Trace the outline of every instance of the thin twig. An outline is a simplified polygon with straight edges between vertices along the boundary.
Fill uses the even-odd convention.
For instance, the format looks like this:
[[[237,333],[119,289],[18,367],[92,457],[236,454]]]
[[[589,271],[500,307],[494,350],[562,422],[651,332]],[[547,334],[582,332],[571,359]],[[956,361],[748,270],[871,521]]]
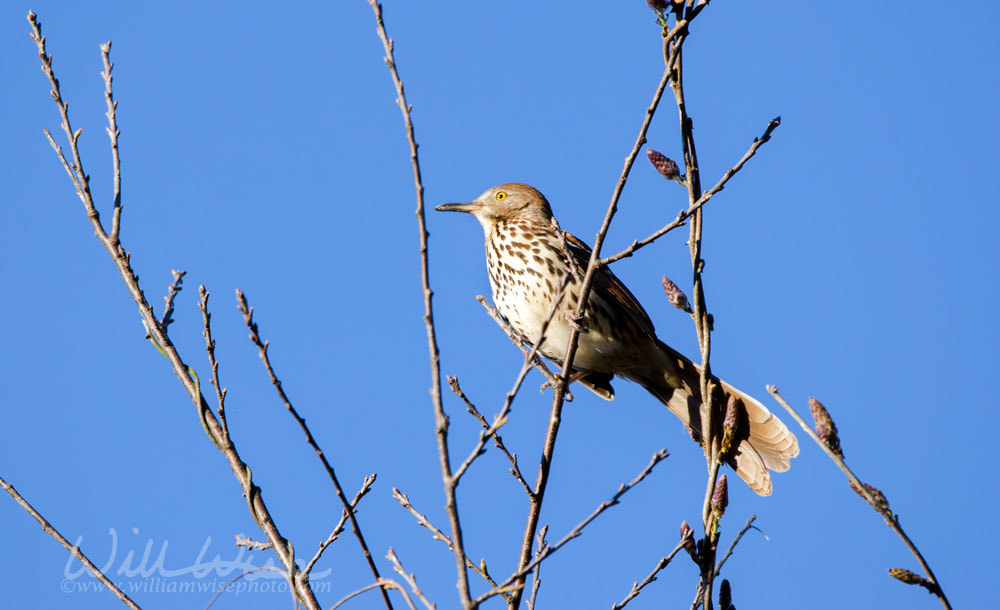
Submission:
[[[173,321],[174,303],[178,294],[183,288],[182,283],[187,271],[182,271],[172,270],[173,280],[169,286],[167,294],[164,298],[165,302],[165,309],[160,321],[160,325],[165,328],[169,326]]]
[[[271,543],[267,542],[256,541],[251,538],[236,534],[235,537],[236,541],[235,544],[239,547],[244,547],[250,550],[267,550],[272,548]]]
[[[466,459],[455,472],[452,478],[457,483],[475,460],[483,453],[486,442],[506,423],[508,414],[524,380],[532,367],[532,361],[539,352],[540,347],[544,342],[547,330],[563,298],[572,274],[568,272],[562,278],[556,295],[552,302],[546,317],[539,329],[538,335],[532,344],[532,349],[525,356],[524,361],[511,390],[505,395],[505,400],[499,413],[495,418],[493,423],[485,431],[481,432],[478,441]]]
[[[498,431],[491,434],[496,446],[507,458],[511,465],[510,473],[522,486],[530,498],[532,491],[530,487],[520,471],[517,460],[516,454],[512,454],[506,447]],[[473,403],[469,400],[460,387],[457,377],[453,376],[447,376],[447,380],[451,389],[466,405],[467,411],[476,418],[485,430],[490,430],[490,425],[486,419],[478,410]]]
[[[451,528],[458,580],[457,584],[463,609],[470,610],[472,602],[469,586],[463,537],[460,521],[456,490],[458,482],[453,476],[447,438],[449,423],[448,418],[444,411],[441,393],[440,359],[433,314],[433,292],[430,286],[428,250],[428,234],[426,226],[422,179],[413,125],[410,114],[411,107],[406,100],[404,86],[397,69],[393,49],[393,42],[387,34],[382,15],[382,8],[378,0],[367,0],[374,13],[378,35],[383,44],[385,54],[384,59],[393,81],[397,96],[396,100],[402,112],[413,172],[416,201],[415,213],[419,234],[419,249],[421,281],[424,306],[424,320],[427,333],[431,380],[430,392],[434,411],[436,435],[441,473],[446,499],[445,506]]]
[[[403,508],[409,511],[417,520],[418,524],[433,532],[433,539],[443,541],[453,552],[453,545],[451,539],[442,531],[431,523],[429,519],[415,508],[410,501],[406,493],[402,492],[396,488],[393,488],[393,498],[397,500]],[[466,566],[478,574],[494,588],[499,587],[489,573],[484,560],[479,566],[466,556]]]
[[[533,582],[530,596],[526,603],[529,610],[535,610],[537,596],[541,583],[540,570],[541,572],[541,565],[536,565],[533,574]],[[548,544],[545,538],[548,530],[548,525],[543,525],[537,536],[537,541],[535,554],[537,558]]]
[[[117,243],[119,238],[122,208],[121,197],[121,177],[118,141],[120,131],[117,126],[116,112],[117,104],[113,97],[112,80],[113,64],[110,60],[111,40],[100,46],[104,66],[104,70],[101,75],[105,82],[105,97],[108,109],[106,116],[108,120],[107,132],[109,136],[112,154],[114,194],[113,199],[113,217],[110,238],[113,243]]]
[[[770,140],[772,132],[780,125],[780,117],[776,117],[769,122],[763,133],[759,138],[755,138],[749,149],[737,163],[725,172],[722,178],[710,189],[702,194],[696,202],[687,209],[680,212],[674,220],[642,240],[635,241],[628,247],[610,256],[600,259],[600,264],[606,265],[624,258],[630,257],[639,249],[652,243],[670,231],[686,224],[687,219],[707,203],[715,195],[724,189],[725,185],[756,153],[759,148]]]
[[[302,572],[308,575],[321,557],[326,548],[336,540],[343,531],[349,516],[348,510],[344,509],[338,522],[335,526],[326,540],[321,543],[319,548]],[[376,474],[366,475],[362,486],[351,501],[351,512],[353,513],[360,500],[370,491],[371,485],[376,481]]]
[[[277,567],[264,565],[243,572],[228,581],[225,585],[220,588],[205,607],[205,610],[209,610],[212,605],[220,598],[223,593],[230,590],[230,585],[245,577],[261,571],[273,571],[283,575],[284,577],[285,573]]]
[[[523,355],[527,355],[532,350],[528,347],[529,341],[510,324],[482,295],[477,295],[477,301],[486,309],[488,314],[501,328],[514,344],[519,347]],[[532,361],[536,369],[546,378],[548,386],[555,388],[558,383],[558,378],[546,365],[540,354],[536,353]],[[565,393],[567,402],[572,402],[573,398],[571,393],[567,389]],[[547,386],[542,385],[542,391]]]
[[[415,574],[406,572],[397,556],[392,548],[390,547],[386,556],[393,565],[394,569],[410,587],[413,593],[424,605],[429,610],[435,610],[435,605],[428,600],[419,588],[416,582]]]
[[[211,314],[208,309],[209,292],[202,283],[199,287],[199,308],[203,316],[203,335],[206,341],[206,348],[212,373],[211,383],[215,389],[218,407],[217,412],[220,423],[224,433],[228,435],[228,426],[225,411],[225,400],[227,393],[227,389],[222,387],[219,375],[219,364],[215,356],[216,343],[211,332]]]
[[[643,588],[657,580],[656,575],[666,567],[671,562],[675,555],[691,541],[693,534],[693,530],[689,530],[681,539],[671,552],[666,556],[660,559],[658,563],[642,582],[635,582],[630,591],[622,601],[612,605],[612,610],[620,610],[626,606],[632,599],[639,595]]]
[[[303,431],[306,441],[318,456],[334,487],[337,496],[348,515],[354,534],[358,541],[369,569],[377,581],[381,576],[369,550],[354,513],[353,505],[347,498],[332,466],[312,434],[305,420],[298,412],[290,401],[274,371],[268,356],[269,342],[261,340],[257,323],[253,319],[253,308],[249,305],[242,290],[236,290],[238,307],[250,332],[249,338],[257,348],[270,380],[286,409],[293,417]],[[383,591],[383,598],[387,607],[392,608],[387,591]]]
[[[951,606],[940,584],[934,575],[933,571],[916,546],[902,528],[897,516],[879,502],[862,482],[845,463],[844,459],[835,453],[788,403],[779,393],[776,385],[768,385],[767,390],[775,399],[800,425],[816,443],[844,473],[850,481],[854,490],[865,498],[867,502],[881,514],[890,528],[898,535],[920,564],[930,582],[935,587],[930,591],[936,595],[944,608],[950,610]]]
[[[649,464],[630,482],[621,484],[616,493],[610,498],[601,503],[596,509],[554,545],[545,547],[525,566],[517,571],[505,580],[499,588],[495,588],[483,594],[474,601],[478,605],[491,597],[501,593],[503,589],[509,586],[523,586],[524,579],[534,568],[561,548],[571,540],[579,536],[583,529],[607,509],[618,504],[621,497],[637,485],[647,476],[651,473],[655,466],[668,457],[668,453],[664,448],[653,455]]]
[[[78,545],[71,545],[68,540],[39,513],[26,499],[22,497],[12,485],[0,476],[0,486],[40,524],[43,531],[49,534],[65,548],[91,572],[107,589],[113,593],[127,606],[136,610],[141,608],[105,576],[103,572],[92,563],[80,549]]]
[[[735,548],[745,534],[751,527],[757,516],[754,514],[747,520],[744,526],[735,537],[723,557],[718,562],[715,568],[716,575],[720,573],[723,566],[728,559],[732,554]]]
[[[408,606],[412,610],[417,610],[404,587],[391,579],[381,578],[375,582],[352,592],[345,596],[333,605],[330,610],[335,610],[351,599],[373,589],[378,588],[384,591],[388,589],[396,589],[402,594]]]
[[[130,255],[117,240],[112,240],[104,229],[90,191],[89,178],[83,169],[78,146],[80,130],[73,131],[70,124],[67,106],[61,95],[59,84],[52,69],[52,59],[46,50],[46,46],[36,14],[32,11],[27,15],[32,28],[31,35],[36,44],[42,67],[51,87],[51,96],[55,102],[62,118],[61,126],[68,140],[73,162],[69,162],[49,132],[45,130],[46,136],[71,179],[77,194],[83,204],[96,236],[112,259],[139,310],[143,323],[156,347],[170,362],[173,370],[198,411],[200,420],[212,443],[222,452],[245,494],[252,517],[265,533],[295,590],[297,599],[310,610],[319,610],[320,606],[308,584],[295,578],[298,573],[293,550],[289,542],[282,536],[263,499],[260,488],[254,483],[249,466],[243,461],[229,435],[212,412],[200,390],[200,385],[192,370],[185,364],[169,337],[167,329],[160,324],[142,290],[138,278],[130,264]]]

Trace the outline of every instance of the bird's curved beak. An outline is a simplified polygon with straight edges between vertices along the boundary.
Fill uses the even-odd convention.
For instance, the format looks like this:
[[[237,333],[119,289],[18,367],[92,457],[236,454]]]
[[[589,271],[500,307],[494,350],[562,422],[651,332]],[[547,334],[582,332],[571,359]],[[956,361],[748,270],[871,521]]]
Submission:
[[[449,203],[440,205],[434,208],[435,211],[446,211],[457,212],[474,213],[479,206],[478,202],[465,202],[461,203]]]

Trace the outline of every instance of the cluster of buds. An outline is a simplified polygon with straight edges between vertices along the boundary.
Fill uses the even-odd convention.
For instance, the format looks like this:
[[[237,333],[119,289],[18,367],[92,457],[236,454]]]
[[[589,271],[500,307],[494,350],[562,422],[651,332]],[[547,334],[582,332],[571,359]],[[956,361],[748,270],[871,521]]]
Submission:
[[[686,296],[682,290],[667,277],[663,276],[662,284],[668,301],[675,307],[691,314],[693,311]]]
[[[667,179],[672,180],[682,185],[686,185],[685,177],[680,173],[678,166],[675,162],[656,150],[649,148],[646,152],[651,163],[658,173]]]
[[[815,429],[818,436],[834,454],[843,459],[844,457],[841,447],[836,425],[824,405],[814,398],[810,397],[809,404],[810,408],[815,424]]]

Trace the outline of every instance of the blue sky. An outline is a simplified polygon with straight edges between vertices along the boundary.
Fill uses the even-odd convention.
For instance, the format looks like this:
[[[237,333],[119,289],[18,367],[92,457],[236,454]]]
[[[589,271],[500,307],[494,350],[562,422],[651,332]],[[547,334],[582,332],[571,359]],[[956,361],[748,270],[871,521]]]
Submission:
[[[209,287],[231,429],[283,532],[306,557],[328,533],[340,510],[320,466],[274,395],[235,307],[234,289],[243,288],[252,303],[279,376],[350,491],[377,471],[379,475],[358,516],[383,573],[390,545],[440,608],[456,607],[454,560],[390,496],[397,486],[440,527],[446,527],[433,428],[419,282],[413,188],[401,121],[367,2],[266,3],[176,3],[155,8],[132,3],[7,2],[1,12],[0,161],[6,228],[0,251],[7,298],[0,300],[0,364],[6,388],[0,415],[0,473],[100,565],[110,560],[116,581],[156,588],[155,577],[128,576],[148,546],[168,570],[239,558],[233,535],[259,536],[232,474],[205,434],[167,362],[145,340],[138,314],[41,132],[59,125],[23,15],[38,11],[102,211],[110,211],[110,174],[98,43],[112,39],[123,173],[123,239],[150,300],[159,308],[173,268],[188,271],[171,334],[186,361],[207,379],[196,286]],[[763,387],[773,383],[804,414],[809,395],[824,401],[838,423],[849,465],[884,492],[958,608],[991,599],[997,491],[992,437],[1000,329],[991,307],[999,298],[994,177],[998,160],[997,6],[983,1],[944,11],[931,2],[869,3],[859,12],[815,2],[716,2],[699,17],[685,49],[687,94],[705,183],[712,184],[777,114],[783,120],[773,139],[706,209],[706,299],[716,321],[712,369],[775,409]],[[523,181],[544,191],[563,227],[591,243],[662,69],[658,30],[644,1],[623,3],[385,3],[385,13],[416,124],[428,204],[471,199],[495,183]],[[544,565],[540,607],[609,607],[675,545],[680,520],[697,521],[705,479],[702,456],[675,419],[640,388],[620,381],[613,404],[579,392],[566,410],[543,519],[557,540],[666,446],[672,455],[642,484]],[[733,484],[722,544],[754,513],[767,537],[750,531],[724,570],[739,607],[936,607],[936,600],[887,577],[889,567],[918,568],[904,547],[803,433],[802,454],[765,499]],[[454,374],[487,417],[498,411],[522,358],[474,299],[489,292],[480,230],[472,218],[430,214],[431,262],[443,373]],[[12,501],[0,499],[0,572],[8,607],[110,607],[110,595],[78,590],[89,578],[66,579],[67,554]],[[492,446],[459,487],[468,551],[504,576],[515,563],[527,503]],[[697,352],[691,321],[667,304],[658,283],[664,273],[686,289],[690,276],[686,237],[678,232],[613,267],[648,310],[662,339],[690,356]],[[686,196],[639,159],[624,193],[605,251],[617,250],[675,217]],[[549,405],[532,373],[503,434],[533,478]],[[347,534],[324,555],[324,606],[370,581],[354,540]],[[698,570],[683,557],[631,604],[635,609],[690,604]],[[649,145],[679,159],[676,110],[667,97],[649,131]],[[453,455],[464,457],[475,442],[477,425],[448,393]],[[210,594],[139,593],[142,607],[205,606]],[[289,601],[278,593],[223,595],[216,608],[269,608]],[[231,575],[161,577],[161,582],[225,582]],[[372,595],[352,607],[378,607]]]

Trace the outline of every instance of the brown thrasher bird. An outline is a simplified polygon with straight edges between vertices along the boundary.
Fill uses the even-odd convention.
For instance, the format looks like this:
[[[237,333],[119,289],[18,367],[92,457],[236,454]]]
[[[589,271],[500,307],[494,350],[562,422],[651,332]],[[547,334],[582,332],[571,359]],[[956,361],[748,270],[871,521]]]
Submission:
[[[569,269],[570,256],[580,270],[586,270],[592,250],[579,239],[556,228],[548,201],[539,191],[527,185],[513,183],[490,188],[473,202],[443,204],[434,209],[470,213],[478,219],[484,231],[487,266],[494,304],[500,313],[528,341],[536,340]],[[703,439],[699,367],[657,338],[652,321],[633,295],[605,265],[595,272],[585,311],[573,364],[574,378],[606,400],[611,400],[614,395],[610,382],[615,374],[637,383],[654,395],[687,425],[697,440]],[[773,489],[768,469],[782,473],[790,468],[789,460],[799,454],[797,439],[785,425],[757,400],[716,378],[720,393],[718,404],[726,405],[730,397],[737,397],[738,413],[734,439],[725,459],[757,494],[769,495]],[[544,356],[558,362],[564,357],[572,328],[570,320],[579,297],[582,278],[571,272],[568,283],[538,351]],[[565,248],[559,234],[565,235]]]

